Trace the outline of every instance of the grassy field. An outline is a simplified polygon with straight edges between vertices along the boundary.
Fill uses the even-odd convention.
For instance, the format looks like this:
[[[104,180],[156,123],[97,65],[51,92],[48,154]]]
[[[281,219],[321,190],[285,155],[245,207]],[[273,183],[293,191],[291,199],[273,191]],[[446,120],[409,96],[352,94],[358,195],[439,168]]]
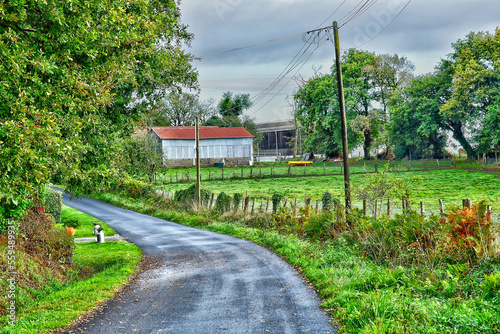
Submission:
[[[500,174],[493,174],[480,171],[474,171],[462,169],[449,169],[445,170],[436,170],[427,172],[395,173],[396,177],[405,180],[410,185],[410,197],[416,207],[421,202],[425,203],[427,212],[439,213],[439,206],[438,199],[442,199],[445,206],[452,205],[461,205],[461,200],[467,198],[475,202],[484,199],[488,205],[492,206],[494,213],[500,213]],[[276,192],[290,199],[297,197],[303,203],[304,193],[314,201],[320,200],[326,191],[330,192],[335,197],[343,201],[343,176],[337,176],[300,177],[286,178],[252,179],[216,181],[202,181],[202,187],[217,194],[223,191],[229,194],[249,192],[249,197],[258,199],[270,197]],[[367,175],[351,175],[351,188],[366,184],[367,180]],[[156,188],[171,192],[186,188],[191,184],[167,184]],[[353,199],[354,207],[362,207],[361,201]],[[400,206],[398,201],[394,206]]]

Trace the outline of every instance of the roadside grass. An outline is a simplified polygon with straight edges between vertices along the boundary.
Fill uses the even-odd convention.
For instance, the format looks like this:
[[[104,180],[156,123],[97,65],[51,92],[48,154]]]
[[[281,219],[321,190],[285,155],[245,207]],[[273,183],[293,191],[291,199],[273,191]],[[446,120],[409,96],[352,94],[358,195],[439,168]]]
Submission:
[[[16,291],[16,319],[15,326],[7,326],[7,316],[0,317],[0,334],[35,333],[47,333],[67,326],[80,316],[91,311],[104,301],[112,296],[137,273],[142,256],[142,252],[133,244],[121,242],[107,242],[103,244],[93,243],[77,243],[73,254],[72,263],[66,267],[66,272],[55,274],[36,259],[20,252],[16,252],[16,267],[18,273]],[[1,262],[6,259],[8,252],[7,248],[0,246],[0,258]],[[95,218],[87,217],[83,220],[95,221]],[[78,215],[80,220],[83,215]]]
[[[63,229],[64,229],[64,222],[71,219],[77,219],[80,224],[75,233],[74,238],[96,237],[93,233],[94,222],[98,222],[104,229],[105,235],[111,236],[116,233],[113,229],[103,222],[98,219],[63,204],[62,208],[61,223],[55,225]]]
[[[427,212],[439,213],[439,204],[438,199],[442,199],[445,206],[456,206],[461,205],[461,200],[466,198],[474,202],[478,202],[484,199],[488,205],[492,206],[494,214],[500,212],[500,175],[462,169],[449,169],[424,172],[400,173],[394,174],[396,178],[400,178],[411,184],[410,199],[416,208],[420,202],[424,202]],[[276,193],[291,200],[296,197],[303,199],[305,193],[314,202],[321,199],[324,193],[328,191],[335,197],[343,201],[343,176],[336,175],[332,176],[302,177],[271,179],[254,179],[215,181],[203,181],[202,186],[217,194],[224,192],[231,195],[248,191],[251,198],[257,198],[259,206],[261,199],[266,199]],[[157,189],[173,193],[178,190],[188,188],[192,183],[184,184],[168,184],[161,186],[156,186]],[[351,187],[361,186],[365,185],[368,179],[367,175],[351,175]],[[353,199],[354,206],[359,208],[363,206],[361,201]],[[393,209],[401,211],[397,202]]]
[[[316,288],[324,300],[323,305],[331,314],[336,325],[340,326],[340,333],[499,333],[500,329],[500,258],[496,256],[473,267],[450,265],[433,269],[416,266],[405,266],[393,265],[389,262],[377,264],[360,254],[360,250],[342,236],[320,242],[302,238],[290,233],[278,233],[272,219],[266,223],[270,228],[252,228],[244,215],[221,214],[206,212],[198,214],[160,209],[155,200],[130,198],[116,194],[102,194],[95,197],[119,206],[191,226],[231,235],[256,242],[270,248],[300,270]]]

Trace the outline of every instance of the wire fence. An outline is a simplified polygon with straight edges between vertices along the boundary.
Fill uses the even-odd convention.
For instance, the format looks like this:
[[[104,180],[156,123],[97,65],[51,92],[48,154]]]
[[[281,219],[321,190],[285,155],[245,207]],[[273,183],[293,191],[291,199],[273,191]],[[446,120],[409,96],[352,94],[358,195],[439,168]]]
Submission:
[[[254,179],[277,178],[312,177],[342,175],[344,174],[344,168],[342,162],[338,162],[333,164],[326,164],[328,163],[299,166],[286,165],[280,166],[261,166],[239,167],[229,167],[223,166],[219,167],[203,168],[201,171],[201,181],[214,181]],[[365,163],[354,163],[349,166],[350,174],[364,174],[375,173],[383,171],[388,171],[400,173],[449,169],[456,167],[455,162],[447,159],[444,160],[434,159],[432,160],[402,161],[401,162],[385,161],[381,161]],[[158,174],[154,183],[166,184],[189,183],[196,180],[196,170],[183,169],[185,170],[170,170],[165,173]]]

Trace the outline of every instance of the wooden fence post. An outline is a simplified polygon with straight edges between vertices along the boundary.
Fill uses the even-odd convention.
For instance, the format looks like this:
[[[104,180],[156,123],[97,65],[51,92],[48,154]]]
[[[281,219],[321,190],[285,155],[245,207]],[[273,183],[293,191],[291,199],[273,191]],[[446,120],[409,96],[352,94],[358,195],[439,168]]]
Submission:
[[[253,178],[253,167],[250,167],[250,178]]]
[[[263,212],[263,206],[264,200],[262,197],[261,202],[259,209],[259,212]]]
[[[424,202],[422,202],[420,203],[421,211],[421,215],[424,216],[425,214],[425,206]]]
[[[234,168],[233,171],[233,179],[236,179],[236,173]]]
[[[287,198],[285,197],[284,201],[283,208],[285,208],[287,203]]]
[[[440,214],[443,215],[444,213],[444,207],[442,199],[439,199]]]
[[[367,213],[367,200],[365,199],[363,199],[363,213],[366,217]]]
[[[291,172],[291,168],[289,165],[288,170],[288,175],[290,178]]]
[[[209,206],[210,210],[212,208],[215,195],[213,192],[211,195],[211,198]]]
[[[254,210],[256,201],[256,198],[253,198],[253,200],[251,212],[252,216],[254,214]]]
[[[244,175],[244,171],[242,166],[241,171],[241,177],[243,180]]]
[[[297,197],[295,197],[295,200],[293,210],[293,216],[296,217],[297,213]]]
[[[464,210],[466,208],[470,209],[471,205],[471,201],[468,199],[463,199],[463,206]]]
[[[267,199],[266,208],[265,212],[267,213],[268,212],[269,202],[270,199],[268,195]]]
[[[244,210],[243,210],[245,214],[247,212],[249,204],[249,196],[246,196],[244,200]]]
[[[318,214],[319,202],[319,200],[316,201],[315,213]]]

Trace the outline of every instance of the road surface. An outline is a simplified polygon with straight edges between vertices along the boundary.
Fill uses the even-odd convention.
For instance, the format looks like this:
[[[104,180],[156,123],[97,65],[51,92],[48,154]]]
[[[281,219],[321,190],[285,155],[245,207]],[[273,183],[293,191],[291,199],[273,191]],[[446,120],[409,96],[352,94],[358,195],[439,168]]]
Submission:
[[[64,194],[64,203],[104,221],[122,235],[142,249],[146,256],[155,259],[156,265],[145,270],[118,296],[107,302],[101,311],[77,325],[67,330],[67,333],[173,333],[177,334],[220,333],[277,333],[336,333],[327,313],[319,308],[321,302],[316,293],[294,268],[267,249],[254,243],[228,236],[192,228],[119,208],[87,198],[69,200],[68,196]]]

